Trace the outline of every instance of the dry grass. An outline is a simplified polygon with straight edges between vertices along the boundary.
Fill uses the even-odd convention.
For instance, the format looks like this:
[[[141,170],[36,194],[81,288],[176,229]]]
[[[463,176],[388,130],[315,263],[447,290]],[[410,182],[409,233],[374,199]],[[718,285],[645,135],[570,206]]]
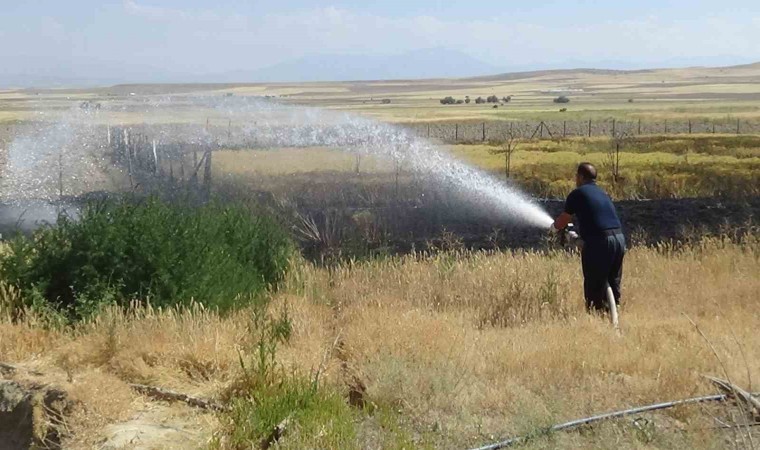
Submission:
[[[760,263],[758,238],[750,236],[741,245],[714,238],[687,249],[634,248],[628,256],[624,283],[623,336],[617,336],[604,320],[586,315],[582,308],[580,271],[577,255],[562,253],[447,253],[431,256],[414,256],[341,266],[330,271],[299,262],[284,288],[273,297],[272,308],[287,306],[295,329],[290,342],[277,353],[281,363],[305,372],[318,368],[339,333],[343,342],[340,362],[333,351],[322,378],[343,390],[354,375],[367,386],[367,398],[377,409],[363,416],[357,446],[407,446],[460,447],[511,434],[529,432],[550,423],[598,412],[713,391],[700,379],[701,374],[725,375],[685,315],[693,319],[713,342],[733,381],[749,388],[748,372],[760,380],[760,317],[757,313]],[[155,384],[199,395],[220,395],[239,374],[238,358],[251,352],[250,311],[242,310],[225,318],[196,306],[190,309],[162,311],[141,308],[105,311],[98,319],[68,330],[44,329],[30,317],[15,324],[6,319],[0,322],[0,359],[58,375],[86,405],[73,430],[88,434],[129,410],[131,398],[124,381]],[[616,448],[720,448],[726,443],[719,431],[694,429],[703,422],[703,408],[675,409],[653,418],[656,423],[682,427],[689,432],[658,431],[651,442],[642,442],[637,431],[628,425],[604,425],[591,432],[536,440],[535,447]],[[297,442],[282,441],[286,447],[309,444],[302,435]],[[98,386],[115,390],[113,395],[97,395]],[[748,359],[741,358],[740,344]]]

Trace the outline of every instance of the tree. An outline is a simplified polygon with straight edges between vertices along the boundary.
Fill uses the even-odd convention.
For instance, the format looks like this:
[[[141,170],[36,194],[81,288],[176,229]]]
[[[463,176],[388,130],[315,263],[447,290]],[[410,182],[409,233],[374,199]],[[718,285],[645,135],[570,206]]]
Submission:
[[[555,103],[569,103],[570,101],[570,99],[568,97],[564,96],[559,96],[552,101]]]
[[[507,131],[505,139],[499,148],[492,150],[492,153],[497,154],[503,154],[505,158],[505,179],[508,181],[511,175],[511,158],[519,143],[519,130],[516,130],[510,122],[510,126]]]
[[[471,103],[469,102],[471,101],[469,96],[466,96],[464,102],[467,104]]]
[[[505,103],[507,103],[511,101],[512,97],[511,94],[510,96],[506,96],[502,98],[502,101]]]
[[[498,103],[499,101],[498,97],[496,95],[492,95],[492,96],[487,97],[486,101],[489,103]]]
[[[475,103],[478,104],[482,104],[486,102],[482,97],[478,97],[475,99]]]
[[[617,186],[618,182],[622,180],[620,169],[620,160],[621,150],[627,143],[631,136],[627,131],[620,130],[614,133],[611,138],[611,144],[607,152],[605,164],[612,176],[612,182],[613,186]]]
[[[444,105],[455,104],[456,102],[456,101],[453,97],[449,96],[446,97],[440,100],[440,103]]]

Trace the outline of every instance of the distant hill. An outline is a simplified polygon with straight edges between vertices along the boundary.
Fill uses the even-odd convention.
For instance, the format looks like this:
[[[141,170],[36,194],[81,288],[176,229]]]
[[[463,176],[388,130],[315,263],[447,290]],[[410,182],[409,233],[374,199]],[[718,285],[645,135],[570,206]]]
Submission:
[[[239,71],[206,76],[208,82],[291,82],[418,79],[473,77],[503,71],[504,67],[484,62],[458,51],[438,48],[413,51],[394,55],[364,55],[358,54],[316,55],[304,57],[252,71]]]

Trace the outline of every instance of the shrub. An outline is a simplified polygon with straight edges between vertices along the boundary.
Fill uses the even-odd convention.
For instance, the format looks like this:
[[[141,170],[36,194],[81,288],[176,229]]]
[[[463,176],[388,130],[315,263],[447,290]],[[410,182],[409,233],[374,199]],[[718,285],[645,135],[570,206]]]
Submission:
[[[10,242],[11,252],[0,259],[0,270],[7,281],[19,287],[26,305],[45,305],[71,319],[83,316],[105,303],[127,304],[133,299],[149,299],[154,306],[167,306],[194,300],[209,306],[227,309],[240,297],[258,294],[283,279],[291,253],[292,245],[284,232],[267,216],[254,216],[244,208],[218,205],[195,206],[171,204],[152,198],[138,201],[110,200],[89,204],[83,209],[80,219],[75,221],[62,216],[56,225],[38,230],[30,237],[19,236]]]
[[[222,433],[232,448],[270,447],[280,437],[273,431],[280,426],[286,426],[287,435],[282,438],[294,448],[314,447],[319,448],[344,448],[352,446],[355,440],[354,413],[336,388],[321,383],[319,378],[321,367],[310,377],[288,369],[277,361],[278,344],[287,342],[290,336],[291,322],[286,309],[277,317],[271,316],[264,305],[255,302],[250,327],[256,337],[248,364],[241,356],[242,374],[232,385],[226,395],[230,400],[231,409],[220,417],[222,425]]]
[[[568,97],[564,96],[559,96],[552,101],[555,103],[569,103],[570,101],[570,99]]]
[[[486,103],[497,103],[499,102],[499,98],[495,95],[490,95],[492,96],[487,97],[486,101],[488,102]]]
[[[462,104],[465,102],[461,99],[457,99],[459,100],[456,100],[456,104]]]
[[[482,104],[486,102],[482,97],[478,97],[475,99],[475,103],[478,104]]]
[[[506,96],[502,98],[502,101],[505,103],[507,103],[511,101],[512,97],[511,94],[510,96]]]
[[[385,98],[387,99],[382,99],[381,103],[384,104],[391,104],[391,99]]]
[[[446,97],[440,100],[440,103],[446,105],[451,104],[455,104],[456,102],[456,101],[453,97],[449,96]]]
[[[469,104],[471,101],[469,96],[466,96],[464,102],[467,104]]]

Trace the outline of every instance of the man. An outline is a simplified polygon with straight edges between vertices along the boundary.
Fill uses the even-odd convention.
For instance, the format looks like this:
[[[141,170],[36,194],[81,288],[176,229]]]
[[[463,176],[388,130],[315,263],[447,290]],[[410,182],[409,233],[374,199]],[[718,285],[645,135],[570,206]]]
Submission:
[[[609,305],[606,296],[607,285],[611,287],[616,303],[619,304],[621,295],[622,264],[626,248],[624,236],[621,229],[621,224],[613,204],[608,195],[596,184],[597,170],[591,163],[581,163],[578,167],[576,175],[576,188],[568,195],[563,213],[559,215],[551,227],[552,232],[558,232],[566,228],[575,214],[580,230],[580,236],[583,241],[581,253],[584,282],[584,294],[588,311],[609,311]]]

